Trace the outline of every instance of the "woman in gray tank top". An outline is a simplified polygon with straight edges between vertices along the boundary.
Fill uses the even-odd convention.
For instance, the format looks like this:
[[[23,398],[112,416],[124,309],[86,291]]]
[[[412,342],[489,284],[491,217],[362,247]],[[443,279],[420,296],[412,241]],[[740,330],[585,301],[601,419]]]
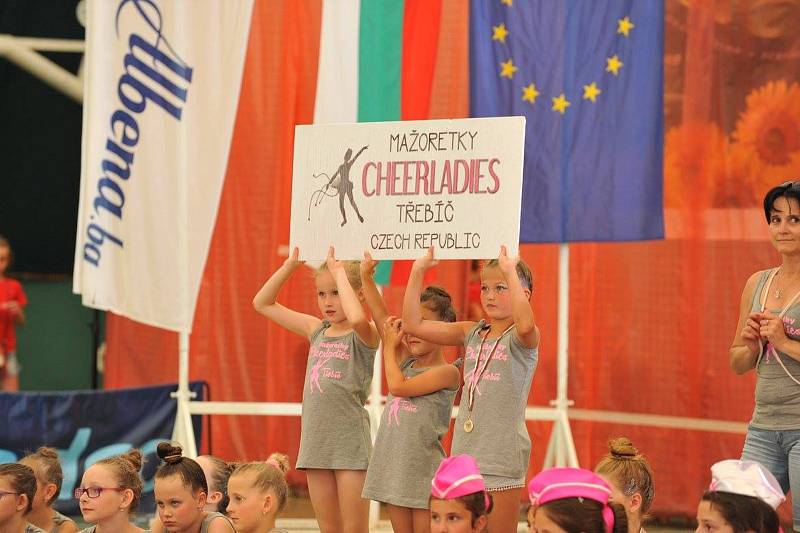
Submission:
[[[481,302],[488,320],[477,323],[468,321],[451,323],[424,320],[420,313],[418,303],[425,272],[436,264],[432,247],[426,255],[414,262],[404,301],[403,326],[407,333],[438,344],[466,346],[464,373],[465,378],[458,417],[456,421],[451,454],[468,454],[475,457],[494,501],[494,511],[489,516],[489,531],[516,531],[520,508],[520,489],[524,486],[531,446],[525,422],[525,408],[538,357],[539,332],[529,300],[532,289],[532,274],[523,261],[509,257],[503,245],[498,259],[487,262],[481,272]]]
[[[398,319],[386,316],[384,302],[374,283],[373,274],[375,263],[366,253],[361,265],[362,283],[367,302],[375,320],[383,323],[384,366],[389,392],[379,428],[362,495],[366,498],[387,503],[393,530],[399,533],[417,533],[430,530],[430,514],[429,510],[430,483],[437,468],[446,455],[440,441],[449,428],[453,402],[460,380],[460,372],[456,367],[446,362],[440,346],[404,334]],[[456,318],[449,293],[438,287],[427,287],[420,299],[421,313],[425,319],[454,322]]]
[[[269,279],[255,297],[253,303],[257,311],[285,328],[310,340],[303,394],[300,447],[296,468],[306,470],[310,497],[321,532],[368,531],[369,502],[361,497],[371,449],[369,418],[365,406],[372,378],[374,358],[380,336],[364,310],[358,262],[343,263],[335,259],[332,247],[326,261],[316,272],[317,302],[324,319],[290,310],[278,303],[276,299],[281,288],[303,263],[299,259],[299,251],[296,247],[291,255]]]
[[[748,280],[741,298],[739,319],[735,337],[730,350],[730,367],[739,375],[755,369],[757,374],[754,413],[749,425],[741,459],[757,461],[766,467],[778,480],[784,492],[792,491],[796,495],[800,489],[800,380],[800,182],[787,182],[771,189],[764,198],[764,211],[772,244],[781,256],[780,267],[754,273]],[[800,530],[800,497],[794,496],[793,501],[794,530]]]

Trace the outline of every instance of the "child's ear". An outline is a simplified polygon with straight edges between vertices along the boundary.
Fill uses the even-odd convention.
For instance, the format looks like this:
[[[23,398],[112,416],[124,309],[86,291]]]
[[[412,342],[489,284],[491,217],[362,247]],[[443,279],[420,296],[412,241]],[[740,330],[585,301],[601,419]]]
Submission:
[[[214,491],[209,494],[207,498],[207,502],[215,504],[222,500],[223,494],[219,491]]]
[[[53,483],[47,483],[45,486],[44,500],[47,502],[51,501],[57,493],[57,486]]]
[[[271,493],[268,491],[264,498],[264,501],[262,509],[262,514],[268,513],[272,510],[275,505],[275,499]]]
[[[525,294],[528,300],[530,300],[532,295],[532,291],[529,289],[525,288],[524,291]]]

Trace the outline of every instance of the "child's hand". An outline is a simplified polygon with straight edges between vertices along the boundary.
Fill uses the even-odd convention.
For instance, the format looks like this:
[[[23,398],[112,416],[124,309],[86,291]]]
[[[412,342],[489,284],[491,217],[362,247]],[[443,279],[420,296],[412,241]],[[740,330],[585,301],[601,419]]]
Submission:
[[[498,259],[498,265],[501,270],[507,277],[512,276],[516,276],[516,266],[518,262],[519,258],[514,256],[513,258],[508,256],[507,249],[505,245],[501,245],[500,252]]]
[[[434,260],[434,249],[432,245],[428,250],[426,254],[420,258],[416,259],[413,264],[412,268],[424,271],[426,271],[435,266],[438,265],[438,260]]]
[[[330,246],[326,260],[326,264],[329,271],[332,274],[340,270],[343,270],[344,266],[343,263],[335,258],[335,251],[333,246]]]
[[[360,263],[360,273],[362,278],[373,278],[374,276],[376,267],[379,262],[374,260],[371,256],[368,251],[365,251],[363,260]]]
[[[385,320],[383,325],[384,331],[384,342],[389,346],[395,347],[396,354],[405,336],[405,332],[402,328],[402,322],[398,317],[392,316],[388,316]]]
[[[285,260],[283,265],[292,269],[294,269],[305,263],[305,261],[299,261],[299,247],[294,247],[292,252],[289,257]]]

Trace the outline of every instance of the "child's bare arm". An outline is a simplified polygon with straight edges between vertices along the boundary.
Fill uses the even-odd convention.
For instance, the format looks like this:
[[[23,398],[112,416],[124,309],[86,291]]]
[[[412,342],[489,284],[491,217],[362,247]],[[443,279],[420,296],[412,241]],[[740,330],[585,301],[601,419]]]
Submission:
[[[507,254],[506,246],[501,246],[501,251],[498,260],[498,264],[508,283],[512,304],[512,312],[517,336],[524,346],[531,348],[537,347],[539,342],[539,330],[535,323],[534,313],[529,300],[530,291],[522,285],[516,270],[518,257],[510,258]]]
[[[474,326],[475,322],[449,322],[424,320],[421,313],[420,304],[420,299],[425,272],[439,263],[433,258],[433,248],[430,248],[425,256],[414,261],[404,297],[403,310],[403,328],[405,332],[436,344],[458,346],[462,345],[467,332]]]
[[[253,305],[256,311],[290,331],[299,335],[309,338],[312,334],[321,324],[321,319],[291,310],[280,304],[276,300],[279,291],[295,270],[304,264],[298,260],[299,250],[295,247],[292,254],[283,264],[267,281],[253,299]]]
[[[326,263],[334,279],[345,316],[358,337],[368,346],[377,347],[380,339],[376,328],[369,319],[356,293],[352,287],[348,278],[342,262],[335,259],[333,247],[330,247]]]

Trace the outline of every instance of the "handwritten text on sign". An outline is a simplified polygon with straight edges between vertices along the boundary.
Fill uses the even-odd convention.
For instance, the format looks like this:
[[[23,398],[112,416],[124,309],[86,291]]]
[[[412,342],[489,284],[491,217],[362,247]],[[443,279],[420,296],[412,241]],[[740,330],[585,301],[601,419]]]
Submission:
[[[447,259],[488,258],[497,256],[501,244],[508,246],[510,255],[518,252],[525,119],[521,117],[300,126],[296,127],[290,244],[299,247],[301,259],[324,259],[330,244],[334,245],[339,259],[360,259],[366,249],[377,259],[411,259],[421,256],[429,246],[435,246],[437,257]]]

